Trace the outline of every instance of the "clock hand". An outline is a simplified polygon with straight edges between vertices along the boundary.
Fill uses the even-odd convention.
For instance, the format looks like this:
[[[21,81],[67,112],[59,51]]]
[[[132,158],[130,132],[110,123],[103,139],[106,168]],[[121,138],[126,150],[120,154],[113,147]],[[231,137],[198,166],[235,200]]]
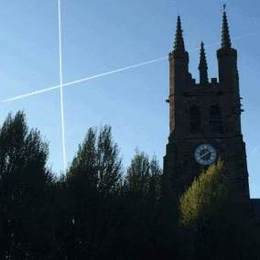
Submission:
[[[200,156],[201,160],[202,159],[206,156],[212,152],[207,151],[207,152],[201,155]]]

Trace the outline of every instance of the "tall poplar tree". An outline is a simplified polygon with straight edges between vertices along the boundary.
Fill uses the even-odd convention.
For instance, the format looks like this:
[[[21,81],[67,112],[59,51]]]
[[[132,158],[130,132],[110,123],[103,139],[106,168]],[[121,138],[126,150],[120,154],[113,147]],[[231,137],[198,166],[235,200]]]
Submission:
[[[1,254],[12,259],[25,258],[26,255],[39,255],[45,250],[50,247],[51,239],[48,220],[49,209],[48,204],[48,191],[49,187],[52,182],[52,176],[46,166],[48,155],[48,145],[42,141],[39,131],[32,129],[31,131],[27,126],[24,113],[19,112],[14,116],[8,115],[0,129],[0,197],[1,235]]]

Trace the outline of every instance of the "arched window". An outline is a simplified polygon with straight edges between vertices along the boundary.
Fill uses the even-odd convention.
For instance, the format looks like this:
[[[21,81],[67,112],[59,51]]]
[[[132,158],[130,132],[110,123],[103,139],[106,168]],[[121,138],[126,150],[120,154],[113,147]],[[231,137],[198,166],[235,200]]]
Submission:
[[[194,134],[200,132],[201,130],[201,115],[199,107],[196,105],[192,105],[190,108],[190,112],[189,110],[190,116],[190,132]]]
[[[210,131],[213,133],[223,133],[223,125],[222,114],[220,109],[218,105],[213,105],[215,106],[211,106],[210,111],[210,120],[209,118]]]

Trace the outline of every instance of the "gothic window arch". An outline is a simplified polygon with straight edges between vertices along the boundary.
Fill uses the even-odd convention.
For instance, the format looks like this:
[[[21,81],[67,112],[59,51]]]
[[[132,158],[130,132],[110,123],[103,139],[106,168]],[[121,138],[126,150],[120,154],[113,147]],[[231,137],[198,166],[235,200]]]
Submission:
[[[209,121],[210,131],[213,133],[223,133],[223,122],[222,113],[220,107],[218,105],[214,105],[210,107],[209,116]]]
[[[199,106],[195,105],[192,105],[190,108],[189,112],[190,116],[190,132],[193,134],[197,133],[201,131],[201,114]]]

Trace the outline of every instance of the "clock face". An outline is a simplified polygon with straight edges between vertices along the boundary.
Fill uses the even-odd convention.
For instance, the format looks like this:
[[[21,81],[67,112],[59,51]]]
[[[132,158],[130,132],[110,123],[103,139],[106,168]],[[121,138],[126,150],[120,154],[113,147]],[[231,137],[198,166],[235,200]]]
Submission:
[[[217,158],[217,154],[216,150],[212,145],[208,144],[201,144],[203,145],[199,145],[196,149],[194,155],[196,162],[200,164],[205,166],[213,164],[216,160]]]

